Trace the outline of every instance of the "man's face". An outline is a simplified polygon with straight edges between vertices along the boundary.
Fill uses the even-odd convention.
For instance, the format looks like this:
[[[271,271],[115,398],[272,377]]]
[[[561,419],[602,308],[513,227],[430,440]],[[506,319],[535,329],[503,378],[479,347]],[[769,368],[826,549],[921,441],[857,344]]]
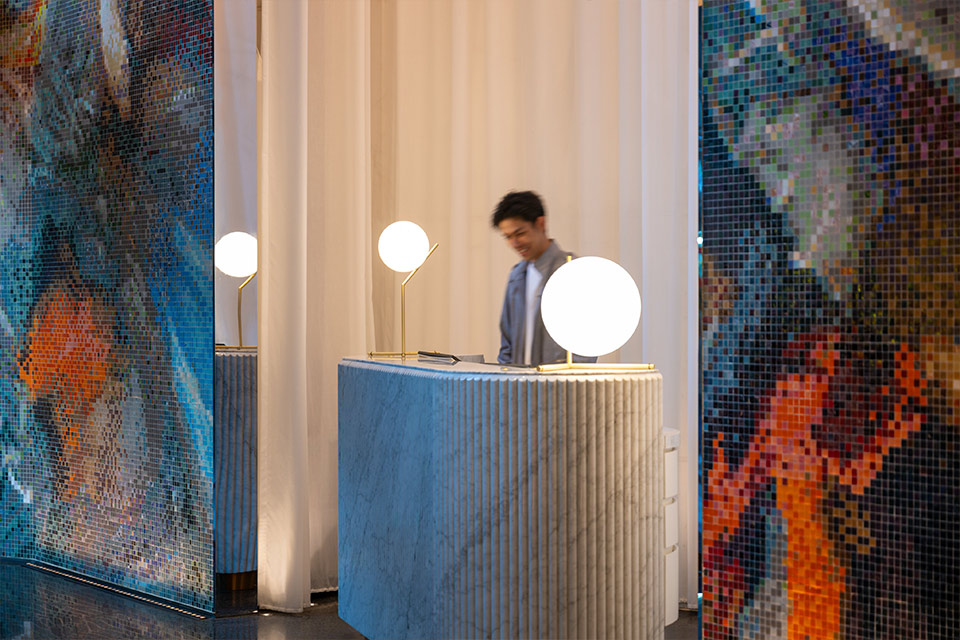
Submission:
[[[542,255],[549,245],[550,241],[546,234],[545,227],[545,216],[540,216],[532,223],[520,218],[508,218],[498,223],[498,228],[506,241],[520,256],[523,260],[534,261]]]

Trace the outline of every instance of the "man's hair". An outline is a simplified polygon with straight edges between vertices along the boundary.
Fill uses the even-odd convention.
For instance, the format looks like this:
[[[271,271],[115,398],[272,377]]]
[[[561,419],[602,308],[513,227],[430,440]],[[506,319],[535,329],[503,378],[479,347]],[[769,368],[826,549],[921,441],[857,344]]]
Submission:
[[[540,217],[545,216],[543,204],[539,196],[534,191],[524,191],[520,192],[510,192],[501,199],[492,216],[492,227],[497,228],[504,219],[517,218],[533,223]]]

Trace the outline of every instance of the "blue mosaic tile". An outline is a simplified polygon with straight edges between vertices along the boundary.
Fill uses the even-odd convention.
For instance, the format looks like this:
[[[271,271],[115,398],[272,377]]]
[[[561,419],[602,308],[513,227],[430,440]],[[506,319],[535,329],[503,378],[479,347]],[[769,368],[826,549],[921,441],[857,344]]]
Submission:
[[[213,609],[213,280],[212,276],[213,190],[213,13],[211,0],[108,2],[40,0],[0,1],[0,270],[0,445],[3,449],[0,488],[0,555],[30,558],[198,608]]]
[[[960,546],[960,137],[960,15],[953,3],[934,0],[799,0],[791,2],[704,0],[701,17],[702,217],[701,349],[703,437],[703,638],[713,640],[732,638],[955,638],[960,627]]]

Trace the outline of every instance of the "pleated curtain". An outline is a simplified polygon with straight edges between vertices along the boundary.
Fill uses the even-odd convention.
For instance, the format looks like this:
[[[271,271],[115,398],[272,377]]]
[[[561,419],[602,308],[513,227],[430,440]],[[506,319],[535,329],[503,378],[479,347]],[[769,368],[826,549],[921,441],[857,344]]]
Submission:
[[[306,317],[307,142],[304,135],[308,117],[306,89],[307,3],[303,0],[268,0],[262,4],[262,56],[261,204],[258,226],[259,269],[258,322],[259,353],[258,386],[258,597],[261,607],[287,612],[299,612],[310,603],[310,574],[309,479],[312,473],[308,455]]]
[[[291,611],[304,599],[303,571],[313,591],[337,587],[337,363],[342,356],[400,348],[400,275],[388,270],[377,257],[377,240],[383,227],[400,218],[417,222],[440,247],[407,286],[406,347],[497,357],[499,313],[508,271],[518,259],[490,225],[490,212],[506,191],[533,189],[546,201],[548,232],[567,250],[616,260],[632,273],[643,295],[644,314],[637,334],[611,361],[653,361],[664,374],[664,424],[683,431],[682,529],[681,596],[696,601],[697,153],[697,8],[694,0],[323,0],[263,0],[262,35],[263,80],[259,302],[260,362],[260,606]]]

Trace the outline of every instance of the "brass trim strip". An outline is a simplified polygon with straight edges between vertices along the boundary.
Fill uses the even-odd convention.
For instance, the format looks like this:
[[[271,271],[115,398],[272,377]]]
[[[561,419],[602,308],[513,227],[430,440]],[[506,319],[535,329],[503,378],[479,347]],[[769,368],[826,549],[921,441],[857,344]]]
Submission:
[[[560,373],[579,374],[612,372],[633,371],[647,371],[656,369],[654,364],[639,364],[617,363],[602,364],[586,363],[562,363],[558,364],[537,365],[537,371],[541,373]]]
[[[41,565],[28,562],[24,566],[51,573],[87,584],[96,587],[102,588],[110,591],[155,605],[186,615],[199,619],[207,619],[209,616],[200,615],[191,611],[170,605],[158,600],[142,596],[135,592],[128,590],[113,587],[107,584],[91,580],[88,580],[77,574],[59,571],[55,569]]]

